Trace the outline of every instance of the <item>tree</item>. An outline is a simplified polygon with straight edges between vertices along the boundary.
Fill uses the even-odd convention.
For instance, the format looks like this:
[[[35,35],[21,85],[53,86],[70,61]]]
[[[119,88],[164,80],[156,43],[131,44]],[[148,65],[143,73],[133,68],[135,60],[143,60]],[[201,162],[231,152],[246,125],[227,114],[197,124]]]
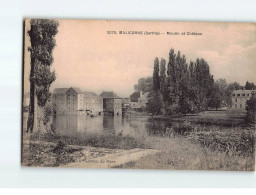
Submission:
[[[56,20],[40,19],[32,19],[30,22],[31,29],[28,32],[29,38],[30,36],[31,47],[27,48],[30,53],[31,62],[30,63],[31,67],[30,74],[30,98],[29,115],[27,125],[27,132],[33,132],[39,128],[43,128],[43,115],[44,111],[43,107],[45,106],[51,95],[49,91],[50,86],[56,78],[55,73],[51,71],[50,67],[53,62],[52,52],[56,44],[54,38],[58,31],[58,23]]]
[[[256,120],[256,94],[254,93],[253,93],[251,98],[246,102],[246,111],[247,111],[245,120],[247,123],[254,124],[255,126]]]
[[[211,99],[212,90],[214,82],[213,76],[211,75],[209,66],[207,62],[203,59],[196,59],[196,61],[194,64],[194,69],[192,77],[192,84],[195,88],[195,97],[194,101],[197,108],[197,111],[201,112],[199,111],[207,110],[209,101],[210,97]]]
[[[214,80],[212,75],[211,75],[209,66],[207,62],[203,59],[198,59],[194,62],[190,61],[189,65],[187,64],[185,55],[182,55],[179,50],[176,55],[173,49],[171,47],[169,54],[169,59],[166,72],[166,62],[162,57],[160,64],[160,71],[159,68],[159,62],[158,58],[155,58],[154,63],[153,79],[152,86],[153,84],[153,89],[149,99],[149,110],[154,114],[158,112],[152,112],[152,108],[154,110],[159,110],[160,109],[163,114],[166,110],[168,114],[177,113],[181,113],[183,114],[199,112],[207,109],[210,104],[217,106],[217,108],[225,102],[221,98],[225,97],[225,94],[227,86],[226,81],[222,83],[221,81],[220,81],[214,85]],[[162,106],[162,110],[156,105],[152,106],[150,104],[155,102],[158,101],[159,106]],[[139,90],[139,85],[135,85],[135,90]],[[143,79],[141,82],[142,83],[146,82]],[[214,92],[216,96],[212,96]],[[163,108],[167,109],[164,111]]]
[[[252,90],[256,89],[256,85],[255,87],[254,83],[251,83],[247,81],[245,86],[245,90]]]
[[[148,112],[154,114],[152,115],[157,115],[162,114],[163,103],[163,99],[161,93],[158,91],[152,91],[149,95],[148,103],[147,104],[146,108]]]
[[[160,89],[162,93],[165,92],[166,86],[166,62],[164,58],[161,58],[160,67]]]
[[[138,98],[140,97],[140,92],[135,92],[137,91],[133,92],[130,96],[131,101],[134,102],[138,102]]]
[[[159,59],[156,57],[154,61],[154,65],[153,78],[153,91],[158,91],[160,88],[160,84],[159,69]]]
[[[186,62],[186,58],[185,55],[180,56],[180,52],[178,52],[177,57],[177,66],[178,64],[177,71],[178,69],[176,85],[177,86],[176,90],[178,103],[177,101],[177,109],[178,113],[181,113],[186,115],[187,113],[191,112],[191,108],[190,104],[191,104],[189,80],[188,81],[189,77],[188,66]]]
[[[149,76],[145,78],[141,78],[138,80],[138,84],[136,84],[134,85],[134,89],[137,93],[138,92],[142,91],[143,93],[148,92],[150,92],[152,90],[153,84],[153,80],[152,76]]]
[[[216,109],[216,110],[221,107],[221,105],[223,98],[220,86],[219,85],[216,81],[213,86],[211,98],[210,97],[209,104],[207,104],[211,107]]]
[[[193,101],[190,96],[191,94],[191,92],[188,80],[186,79],[184,77],[180,83],[180,87],[179,85],[180,92],[178,106],[178,112],[182,114],[186,114],[191,112],[192,110],[192,103]]]
[[[220,97],[220,101],[221,101],[219,106],[217,106],[219,107],[215,106],[216,110],[220,107],[223,106],[227,106],[228,104],[228,92],[227,94],[228,90],[228,85],[225,79],[218,79],[215,83],[217,86],[219,91]]]
[[[166,106],[169,94],[168,93],[168,86],[166,72],[166,62],[164,58],[161,58],[160,67],[160,91],[163,97],[163,100],[166,108]]]
[[[176,55],[173,48],[171,48],[169,52],[169,59],[167,69],[167,82],[166,80],[167,86],[167,90],[168,96],[166,104],[167,104],[168,113],[170,114],[174,111],[173,110],[175,99],[175,84],[176,80],[175,69],[175,61]]]
[[[244,87],[239,84],[240,83],[234,82],[229,84],[228,85],[228,91],[229,89],[232,93],[233,90],[240,90],[244,88]]]

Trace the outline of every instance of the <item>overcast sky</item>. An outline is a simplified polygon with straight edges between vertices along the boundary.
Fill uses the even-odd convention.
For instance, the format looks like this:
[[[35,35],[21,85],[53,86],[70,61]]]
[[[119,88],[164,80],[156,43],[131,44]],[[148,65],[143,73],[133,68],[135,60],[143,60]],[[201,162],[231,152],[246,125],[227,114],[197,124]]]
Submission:
[[[171,22],[139,22],[117,21],[95,21],[73,20],[60,20],[59,31],[56,37],[56,41],[57,45],[53,52],[54,60],[52,67],[56,72],[57,78],[51,88],[52,91],[55,87],[68,87],[72,86],[98,93],[110,90],[115,92],[119,95],[124,97],[128,96],[134,91],[133,87],[140,77],[152,76],[154,57],[164,57],[168,63],[168,52],[173,47],[176,53],[179,49],[187,58],[187,62],[199,58],[203,58],[209,63],[211,72],[215,79],[224,78],[229,82],[238,82],[243,85],[248,81],[256,83],[256,24],[228,23],[190,23],[181,22],[177,23]],[[118,35],[119,31],[138,31],[159,32],[164,34],[156,35]],[[201,36],[166,35],[167,32],[193,32],[202,33]],[[28,78],[29,66],[29,57],[25,61],[25,79]],[[114,35],[107,34],[107,31],[115,31],[118,33]]]

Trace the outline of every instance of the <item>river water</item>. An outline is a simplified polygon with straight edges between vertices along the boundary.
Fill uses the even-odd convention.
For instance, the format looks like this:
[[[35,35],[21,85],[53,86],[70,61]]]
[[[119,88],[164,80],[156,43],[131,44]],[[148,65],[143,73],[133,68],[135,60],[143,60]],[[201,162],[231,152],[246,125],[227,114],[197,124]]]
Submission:
[[[130,116],[126,117],[120,116],[102,116],[92,117],[84,115],[72,115],[64,114],[62,115],[58,115],[54,116],[53,121],[53,125],[58,133],[65,135],[74,135],[77,133],[82,133],[107,134],[119,134],[131,136],[135,137],[142,136],[148,136],[158,134],[163,134],[166,130],[166,128],[171,126],[174,124],[167,120],[154,120],[147,116],[136,116],[134,117]]]

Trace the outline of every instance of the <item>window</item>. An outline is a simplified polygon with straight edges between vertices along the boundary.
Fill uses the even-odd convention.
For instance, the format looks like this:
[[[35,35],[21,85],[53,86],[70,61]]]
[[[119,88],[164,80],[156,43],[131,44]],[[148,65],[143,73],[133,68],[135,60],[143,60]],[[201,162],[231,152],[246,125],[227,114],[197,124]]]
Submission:
[[[235,102],[237,102],[237,99],[235,99]]]
[[[242,108],[242,104],[240,104],[240,108]]]
[[[235,104],[235,108],[237,108],[237,104]]]
[[[245,94],[242,94],[242,96],[245,96]]]

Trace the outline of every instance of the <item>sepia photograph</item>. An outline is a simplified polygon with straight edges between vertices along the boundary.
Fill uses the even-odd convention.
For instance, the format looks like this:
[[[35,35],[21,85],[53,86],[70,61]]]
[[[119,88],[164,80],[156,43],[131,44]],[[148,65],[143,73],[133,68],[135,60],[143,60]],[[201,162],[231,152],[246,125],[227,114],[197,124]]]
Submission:
[[[144,169],[171,170],[206,170],[229,171],[255,171],[256,86],[256,23],[200,22],[140,21],[44,19],[25,19],[23,37],[23,83],[22,106],[22,132],[21,165],[27,167],[93,168]]]

